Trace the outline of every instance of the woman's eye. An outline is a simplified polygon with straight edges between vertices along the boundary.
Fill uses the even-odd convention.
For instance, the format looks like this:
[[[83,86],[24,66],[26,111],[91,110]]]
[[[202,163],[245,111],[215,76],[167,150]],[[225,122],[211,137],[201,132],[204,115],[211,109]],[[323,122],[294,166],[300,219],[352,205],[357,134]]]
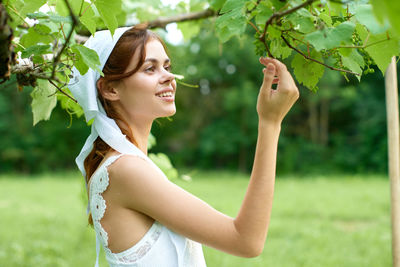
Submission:
[[[172,68],[170,64],[169,66],[164,67],[165,69],[166,70],[170,72],[171,72]]]
[[[144,70],[147,72],[152,72],[156,69],[154,68],[156,67],[152,66],[147,68]]]

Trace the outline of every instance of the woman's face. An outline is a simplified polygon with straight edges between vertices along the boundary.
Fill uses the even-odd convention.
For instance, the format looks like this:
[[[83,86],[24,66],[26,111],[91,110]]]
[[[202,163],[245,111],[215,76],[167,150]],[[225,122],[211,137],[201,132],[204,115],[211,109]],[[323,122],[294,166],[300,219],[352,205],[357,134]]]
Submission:
[[[171,72],[171,63],[166,53],[162,44],[157,40],[149,40],[145,47],[146,55],[144,63],[137,72],[119,82],[115,88],[118,92],[118,96],[121,107],[126,114],[131,118],[135,119],[140,118],[150,119],[152,120],[156,118],[170,116],[174,115],[176,111],[175,102],[176,83],[174,76]],[[127,70],[131,70],[135,68],[139,60],[139,53],[135,53]]]

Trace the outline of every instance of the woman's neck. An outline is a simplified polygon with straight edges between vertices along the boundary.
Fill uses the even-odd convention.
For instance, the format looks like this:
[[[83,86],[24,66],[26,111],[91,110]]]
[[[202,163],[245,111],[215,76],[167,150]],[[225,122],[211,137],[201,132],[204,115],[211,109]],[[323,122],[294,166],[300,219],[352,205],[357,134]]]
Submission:
[[[132,131],[133,136],[139,148],[146,156],[147,154],[148,139],[149,137],[153,121],[139,123],[139,119],[134,123],[130,123],[130,127]]]

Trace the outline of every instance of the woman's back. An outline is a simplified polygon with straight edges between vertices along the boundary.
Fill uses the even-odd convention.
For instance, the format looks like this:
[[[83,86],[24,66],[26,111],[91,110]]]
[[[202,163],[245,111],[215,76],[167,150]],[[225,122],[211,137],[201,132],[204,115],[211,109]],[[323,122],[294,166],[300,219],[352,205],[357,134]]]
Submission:
[[[109,173],[109,169],[114,162],[122,156],[122,154],[118,154],[110,156],[104,160],[96,171],[92,176],[89,183],[89,200],[92,217],[97,240],[103,245],[106,255],[107,260],[111,266],[169,266],[173,267],[180,266],[206,266],[201,246],[200,244],[177,234],[151,218],[139,212],[124,207],[123,203],[119,203],[120,195],[113,187],[114,183],[118,183],[118,178],[114,181]],[[141,157],[139,160],[146,160],[150,161],[150,159]],[[115,189],[119,186],[115,185]]]

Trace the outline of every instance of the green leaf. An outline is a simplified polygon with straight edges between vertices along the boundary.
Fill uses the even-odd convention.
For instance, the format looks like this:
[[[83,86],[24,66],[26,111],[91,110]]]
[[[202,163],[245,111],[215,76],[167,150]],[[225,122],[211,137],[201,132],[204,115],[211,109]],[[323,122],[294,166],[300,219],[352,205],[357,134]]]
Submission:
[[[232,36],[240,36],[244,31],[246,27],[247,22],[246,21],[245,10],[244,5],[245,7],[246,0],[227,0],[221,10],[222,15],[217,18],[216,23],[217,33],[221,42],[225,42],[229,40]]]
[[[178,29],[180,29],[183,35],[185,41],[189,40],[193,37],[197,35],[200,31],[200,25],[196,22],[180,22],[182,23],[178,23]]]
[[[325,69],[323,65],[317,63],[310,60],[306,59],[300,54],[296,54],[293,58],[291,65],[294,70],[294,74],[298,82],[309,88],[310,90],[314,90],[318,82],[323,75]],[[322,62],[323,60],[321,54],[314,50],[311,53],[311,58],[315,59]]]
[[[47,26],[39,24],[38,24],[33,27],[29,28],[27,33],[22,36],[20,40],[20,44],[26,48],[30,46],[40,44],[40,43],[44,44],[48,44],[52,42],[53,40],[51,36],[45,33],[49,30],[45,30]]]
[[[46,3],[46,0],[28,0],[26,1],[25,1],[23,6],[19,12],[23,18],[24,17],[25,17],[27,13],[31,13],[38,10],[38,9]]]
[[[102,75],[103,75],[102,71],[99,69],[100,61],[97,53],[93,50],[82,45],[77,44],[73,44],[71,48],[73,52],[79,55],[79,59],[76,61],[75,66],[83,76],[87,71],[88,69],[87,67],[94,69]]]
[[[355,24],[351,22],[347,21],[342,23],[336,27],[332,28],[328,28],[318,31],[316,31],[306,35],[305,38],[308,41],[314,46],[317,51],[320,51],[324,49],[331,49],[337,47],[341,44],[352,44],[352,34],[355,28]]]
[[[256,9],[255,21],[258,26],[262,26],[263,29],[264,27],[266,22],[270,17],[273,13],[272,6],[270,2],[267,2],[264,1],[260,2]]]
[[[46,80],[38,80],[38,86],[34,88],[31,94],[32,100],[31,104],[33,115],[33,125],[36,125],[39,121],[44,120],[48,120],[50,117],[52,111],[57,103],[57,98],[55,94],[56,89],[50,85],[50,83]]]
[[[372,6],[368,4],[363,4],[365,5],[358,5],[355,10],[355,17],[357,21],[366,26],[371,33],[376,34],[382,33],[386,31],[388,27],[389,26],[384,26],[380,25],[380,24],[375,17],[372,10]]]
[[[31,56],[32,55],[40,55],[48,53],[50,53],[52,52],[48,49],[52,46],[48,45],[34,45],[26,48],[21,54],[21,58],[27,58]]]
[[[314,17],[307,9],[303,8],[302,8],[297,11],[296,12],[289,15],[288,15],[287,19],[294,25],[294,29],[297,30],[302,33],[309,33],[315,30],[314,21]]]
[[[331,15],[330,17],[328,13],[327,15],[327,10],[324,10],[324,12],[322,12],[319,16],[320,19],[325,22],[328,27],[332,27],[332,20]]]
[[[45,19],[49,18],[49,15],[45,13],[41,12],[36,12],[34,13],[28,13],[26,16],[31,19]]]
[[[162,153],[159,153],[155,154],[151,153],[150,152],[149,157],[165,174],[169,179],[174,179],[178,178],[178,173],[176,169],[173,166],[170,160],[166,155]]]
[[[356,73],[357,73],[361,74],[355,77],[360,81],[362,72],[362,68],[366,65],[365,64],[363,57],[354,49],[348,49],[352,52],[348,53],[350,54],[346,53],[348,55],[344,55],[340,52],[343,66],[352,71]],[[343,51],[343,49],[342,49],[338,51]]]
[[[357,32],[359,35],[363,43],[368,38],[366,45],[365,51],[369,54],[376,64],[381,71],[384,76],[386,69],[390,63],[392,57],[399,54],[399,50],[400,46],[399,39],[393,37],[388,40],[388,35],[384,33],[380,34],[372,35],[374,34],[368,34],[368,32],[363,25],[359,24],[356,27]]]
[[[46,14],[47,13],[40,12],[36,12],[34,13],[29,13],[28,12],[27,17],[32,19],[43,20],[52,21],[56,23],[71,23],[72,21],[70,17],[65,16],[61,16],[50,12]]]
[[[93,36],[96,31],[96,25],[95,14],[92,8],[89,3],[85,2],[82,9],[86,11],[85,12],[79,19],[84,26],[89,30]]]
[[[118,26],[117,16],[122,10],[122,5],[121,0],[112,0],[114,1],[106,0],[96,0],[94,3],[96,7],[100,14],[100,16],[111,33],[113,35],[115,30]]]
[[[156,145],[156,139],[152,133],[151,132],[148,138],[148,149],[150,149]]]
[[[210,5],[212,9],[216,10],[220,10],[223,5],[224,5],[226,0],[211,0]]]
[[[53,4],[55,7],[56,13],[57,13],[62,16],[67,17],[65,16],[70,16],[70,13],[65,3],[65,0],[55,0]],[[79,16],[79,11],[80,13],[82,2],[85,0],[68,0],[69,3],[74,14],[74,15]]]
[[[84,112],[81,106],[77,103],[73,101],[72,100],[72,99],[63,94],[58,94],[57,98],[59,102],[61,105],[62,109],[66,110],[70,115],[74,115],[78,118],[80,118],[84,113]],[[72,94],[69,89],[64,87],[63,89],[65,93],[71,96],[72,96]]]
[[[285,45],[281,39],[273,39],[270,43],[270,51],[274,57],[282,59],[284,59],[290,56],[293,50],[287,46]]]
[[[400,1],[386,0],[371,0],[371,4],[373,5],[373,9],[376,16],[381,23],[383,23],[388,20],[394,30],[396,31],[399,36],[400,34],[400,20],[399,16],[400,12]]]

